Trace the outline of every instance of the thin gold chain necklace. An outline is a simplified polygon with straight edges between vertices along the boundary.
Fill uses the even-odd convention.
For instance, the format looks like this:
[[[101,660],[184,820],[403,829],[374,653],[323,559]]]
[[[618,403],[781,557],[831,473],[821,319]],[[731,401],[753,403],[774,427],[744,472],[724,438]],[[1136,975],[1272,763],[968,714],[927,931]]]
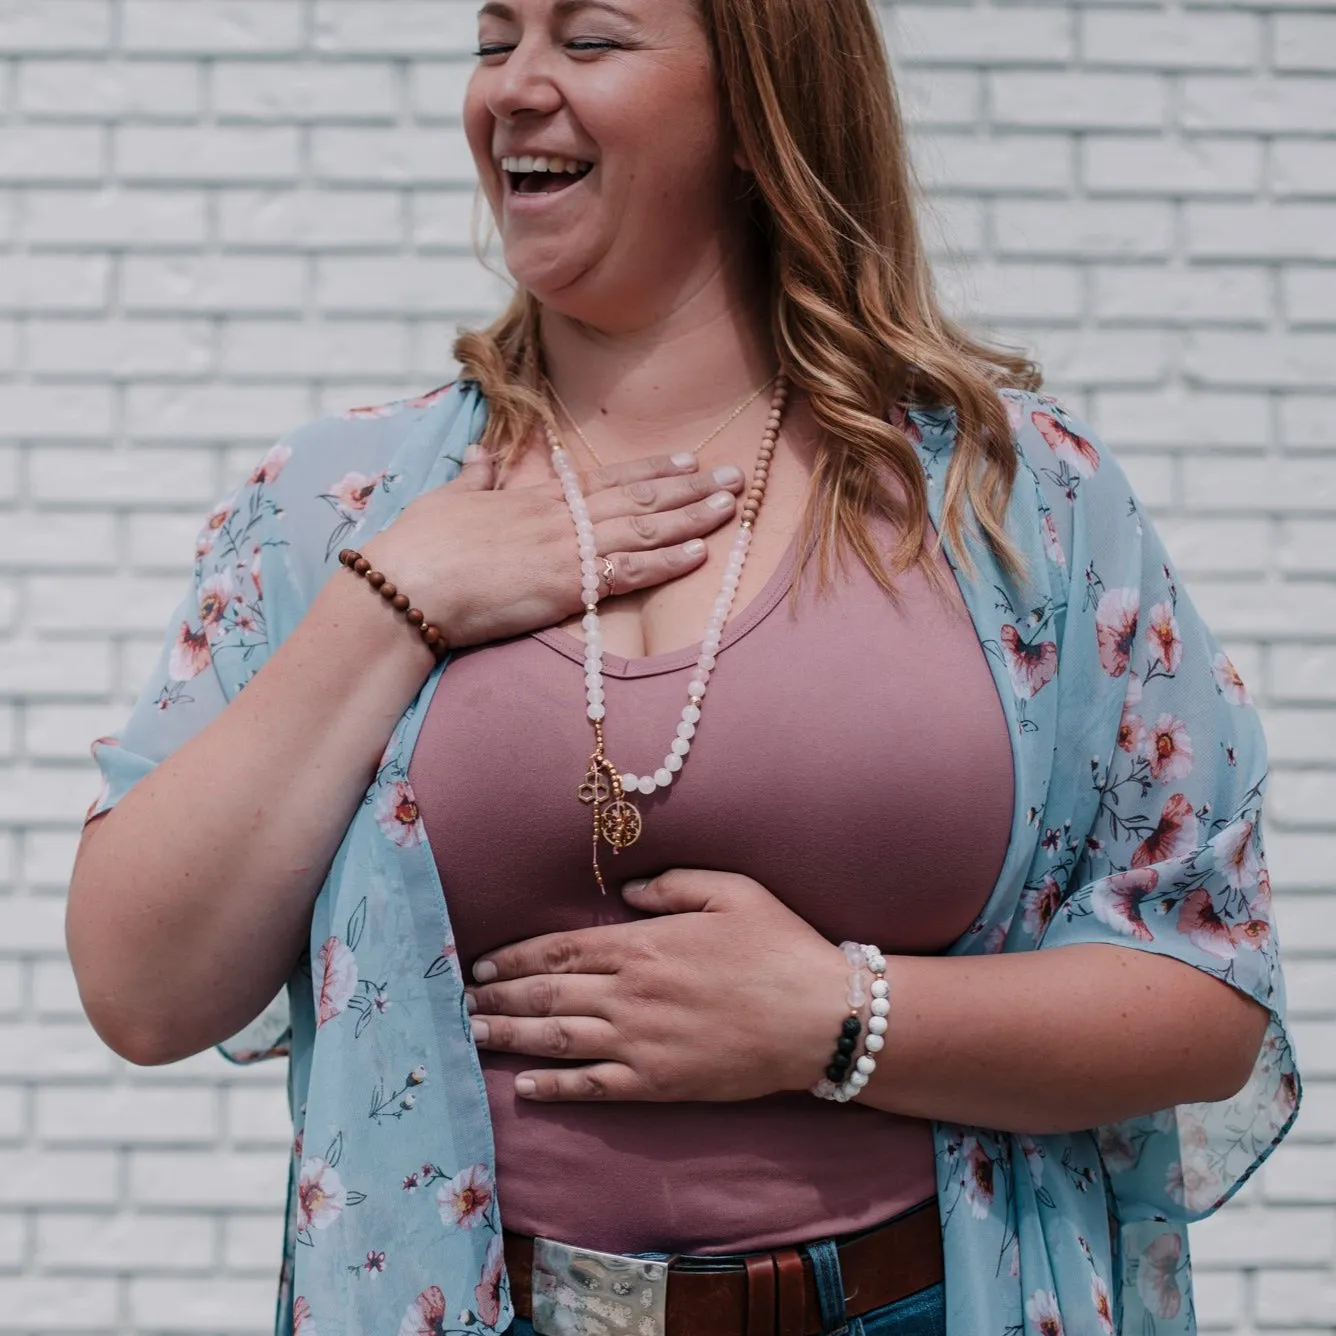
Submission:
[[[697,456],[760,397],[762,393],[773,385],[777,378],[777,374],[761,385],[731,412],[727,418],[690,452]],[[543,380],[548,392],[598,466],[607,467],[549,379],[544,375]]]

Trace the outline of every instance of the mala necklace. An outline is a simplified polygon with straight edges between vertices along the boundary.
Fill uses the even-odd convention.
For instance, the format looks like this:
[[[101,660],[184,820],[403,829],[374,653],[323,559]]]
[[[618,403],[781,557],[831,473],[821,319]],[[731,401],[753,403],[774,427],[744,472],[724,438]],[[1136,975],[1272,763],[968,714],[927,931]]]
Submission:
[[[659,789],[667,789],[683,767],[701,718],[704,699],[726,623],[731,612],[761,506],[789,392],[788,378],[782,373],[775,378],[769,416],[744,504],[742,518],[706,628],[693,678],[688,685],[688,703],[683,710],[670,749],[657,769],[645,776],[619,771],[606,756],[603,723],[606,713],[603,667],[604,645],[598,611],[600,582],[595,533],[578,479],[562,443],[550,426],[546,428],[552,461],[575,525],[581,563],[587,706],[595,740],[586,775],[576,794],[581,802],[592,808],[593,871],[601,893],[607,893],[599,862],[600,840],[611,846],[615,854],[634,845],[642,833],[641,811],[628,795],[635,793],[647,796]]]
[[[730,415],[690,452],[697,456],[760,397],[763,392],[775,383],[777,377],[773,377],[768,381],[762,384],[732,411]],[[548,378],[544,376],[544,383],[551,398],[560,409],[597,465],[602,468],[605,464],[563,400]]]

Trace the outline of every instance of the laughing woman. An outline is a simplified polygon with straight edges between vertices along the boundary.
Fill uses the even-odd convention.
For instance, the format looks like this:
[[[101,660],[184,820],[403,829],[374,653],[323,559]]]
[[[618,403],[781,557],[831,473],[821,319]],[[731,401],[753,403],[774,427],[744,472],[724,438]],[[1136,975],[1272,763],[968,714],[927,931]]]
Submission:
[[[497,323],[459,339],[460,381],[419,399],[312,424],[284,439],[210,516],[159,668],[122,733],[95,746],[107,783],[90,817],[71,890],[68,938],[88,1015],[112,1047],[137,1063],[169,1062],[219,1043],[238,1061],[288,1053],[295,1134],[278,1331],[306,1336],[527,1332],[664,1336],[1189,1333],[1195,1329],[1185,1225],[1226,1201],[1288,1130],[1298,1103],[1259,823],[1265,749],[1247,690],[1200,620],[1115,460],[1024,359],[974,339],[940,313],[915,221],[905,144],[869,0],[488,0],[463,115],[517,294]]]

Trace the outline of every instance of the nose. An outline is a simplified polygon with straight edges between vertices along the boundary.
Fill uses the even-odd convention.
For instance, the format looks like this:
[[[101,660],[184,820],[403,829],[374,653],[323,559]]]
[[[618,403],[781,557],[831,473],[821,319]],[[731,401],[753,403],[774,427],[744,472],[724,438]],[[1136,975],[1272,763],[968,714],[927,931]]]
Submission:
[[[549,116],[561,108],[562,98],[549,66],[546,53],[537,43],[522,41],[509,54],[503,63],[491,72],[493,77],[488,81],[487,102],[492,115],[499,120],[508,121],[533,116]]]

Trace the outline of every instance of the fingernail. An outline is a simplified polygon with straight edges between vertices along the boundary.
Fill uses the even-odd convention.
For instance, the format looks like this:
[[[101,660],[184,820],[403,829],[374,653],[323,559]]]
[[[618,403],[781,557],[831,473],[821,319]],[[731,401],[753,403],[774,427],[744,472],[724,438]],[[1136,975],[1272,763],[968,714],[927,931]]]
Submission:
[[[726,487],[741,482],[743,476],[741,470],[735,466],[728,465],[716,468],[713,473],[713,479],[718,485]]]
[[[474,1018],[470,1022],[471,1031],[474,1042],[480,1044],[488,1042],[490,1034],[489,1025],[484,1021]]]
[[[695,559],[705,554],[707,547],[706,543],[700,539],[692,539],[685,543],[682,550],[686,556]]]
[[[643,892],[649,884],[649,881],[645,879],[637,879],[625,883],[623,887],[623,893],[633,895]]]
[[[693,468],[696,463],[696,456],[689,452],[680,452],[670,456],[670,462],[676,467],[683,469]]]
[[[707,506],[720,511],[732,508],[735,502],[734,496],[729,492],[718,492],[711,495],[707,500]]]
[[[532,1097],[536,1092],[536,1084],[533,1079],[525,1076],[518,1076],[515,1080],[514,1087],[516,1094],[522,1097]]]
[[[478,1005],[476,997],[472,992],[466,990],[465,995],[466,1008],[469,1014],[473,1014],[477,1011]]]
[[[491,961],[479,960],[473,967],[473,978],[480,983],[487,983],[496,979],[498,972],[497,968]]]

